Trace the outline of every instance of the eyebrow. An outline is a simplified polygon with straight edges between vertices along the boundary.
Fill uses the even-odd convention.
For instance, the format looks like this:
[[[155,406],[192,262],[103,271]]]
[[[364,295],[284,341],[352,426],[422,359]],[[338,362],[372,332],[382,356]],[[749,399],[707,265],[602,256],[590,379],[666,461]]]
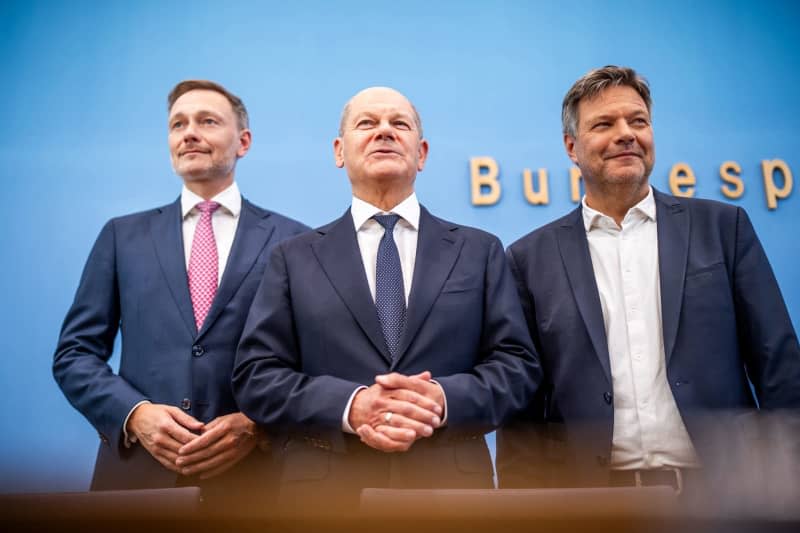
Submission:
[[[412,115],[406,112],[398,111],[389,115],[388,120],[393,121],[398,119],[402,119],[410,124],[415,128],[417,128],[417,124]],[[354,115],[351,124],[356,125],[361,119],[366,118],[376,120],[381,113],[370,111],[362,111]]]
[[[193,116],[202,115],[210,115],[219,118],[224,118],[223,114],[207,109],[201,109],[195,112],[188,113],[180,111],[168,117],[168,121],[170,122],[176,118],[181,117]]]
[[[601,113],[601,114],[590,116],[586,118],[586,122],[591,123],[604,120],[615,120],[618,115],[616,114],[605,113]],[[649,117],[649,113],[644,109],[637,109],[629,112],[624,113],[621,115],[625,117],[636,116],[642,116]]]

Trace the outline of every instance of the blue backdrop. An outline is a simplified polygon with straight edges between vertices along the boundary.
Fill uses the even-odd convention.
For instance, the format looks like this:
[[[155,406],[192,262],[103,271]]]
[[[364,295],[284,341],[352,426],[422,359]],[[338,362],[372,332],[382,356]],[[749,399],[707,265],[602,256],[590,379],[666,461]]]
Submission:
[[[178,195],[181,181],[171,173],[166,140],[166,94],[179,79],[206,78],[221,82],[243,98],[250,111],[255,145],[236,170],[240,188],[252,201],[318,226],[341,214],[350,202],[346,175],[333,165],[332,146],[342,105],[354,92],[371,85],[390,85],[406,93],[419,109],[431,147],[429,163],[416,184],[420,200],[438,215],[497,233],[506,244],[570,209],[569,164],[560,139],[560,101],[572,82],[590,68],[612,63],[632,66],[648,77],[652,85],[657,161],[651,181],[665,191],[673,163],[689,163],[697,178],[696,195],[721,200],[719,165],[729,159],[739,163],[746,192],[733,203],[747,207],[774,267],[796,327],[800,316],[800,282],[794,274],[800,255],[795,229],[800,222],[800,192],[793,192],[771,212],[766,206],[760,161],[778,158],[799,174],[800,63],[796,36],[800,3],[789,1],[675,1],[662,4],[613,1],[536,2],[532,1],[281,2],[65,1],[5,1],[0,3],[0,172],[10,191],[3,202],[0,328],[0,389],[4,398],[0,424],[0,491],[84,490],[88,485],[98,440],[91,426],[69,406],[52,379],[50,367],[60,324],[73,296],[86,256],[103,223],[110,217],[168,203]],[[501,200],[494,206],[471,205],[469,159],[475,156],[492,156],[500,166]],[[525,168],[549,170],[550,204],[532,207],[524,199],[521,175]]]

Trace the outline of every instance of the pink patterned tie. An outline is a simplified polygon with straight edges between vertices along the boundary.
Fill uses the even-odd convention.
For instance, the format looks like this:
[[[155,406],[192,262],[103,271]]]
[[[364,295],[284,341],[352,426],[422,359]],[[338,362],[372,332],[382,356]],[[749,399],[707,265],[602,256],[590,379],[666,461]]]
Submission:
[[[212,214],[219,208],[220,204],[212,201],[205,201],[197,204],[197,209],[202,213],[195,231],[190,256],[188,271],[188,281],[197,329],[199,331],[211,307],[218,285],[218,256],[216,243],[212,227]]]

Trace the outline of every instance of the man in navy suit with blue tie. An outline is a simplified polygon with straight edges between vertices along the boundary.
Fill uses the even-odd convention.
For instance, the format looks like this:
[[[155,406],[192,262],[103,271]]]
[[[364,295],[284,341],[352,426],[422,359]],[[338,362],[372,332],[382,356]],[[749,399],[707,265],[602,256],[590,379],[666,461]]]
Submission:
[[[521,422],[503,429],[498,436],[498,472],[501,486],[560,485],[670,485],[679,489],[693,478],[708,478],[729,442],[721,442],[713,422],[758,406],[763,410],[795,409],[800,406],[800,351],[798,341],[770,265],[745,211],[716,201],[673,197],[652,189],[648,180],[655,159],[649,86],[630,68],[610,66],[587,72],[566,94],[562,110],[564,141],[569,158],[580,168],[586,189],[581,206],[569,214],[529,234],[510,246],[508,254],[530,331],[544,371],[543,384]]]
[[[499,239],[484,232],[438,219],[419,204],[413,188],[417,172],[422,170],[429,150],[418,113],[406,97],[392,89],[377,87],[358,92],[345,106],[334,150],[336,166],[345,168],[352,184],[352,205],[341,218],[308,234],[282,243],[273,252],[243,333],[233,377],[234,393],[245,415],[276,432],[273,442],[282,463],[281,500],[307,513],[323,504],[340,512],[355,509],[360,488],[492,487],[492,464],[483,436],[525,405],[539,382],[539,367],[530,343],[511,275]]]
[[[240,412],[230,388],[231,371],[238,340],[270,250],[279,242],[306,229],[302,224],[251,204],[241,196],[234,180],[235,163],[249,151],[251,140],[247,112],[241,100],[221,86],[211,81],[190,80],[179,83],[168,96],[168,138],[173,168],[185,183],[179,200],[165,206],[111,220],[103,228],[89,256],[74,301],[66,317],[55,354],[53,372],[65,395],[98,431],[101,440],[92,483],[92,490],[148,488],[201,485],[209,502],[225,494],[237,497],[255,486],[261,494],[269,484],[271,459],[255,446],[265,442],[253,421]],[[108,363],[118,330],[123,334],[119,373],[114,373]]]

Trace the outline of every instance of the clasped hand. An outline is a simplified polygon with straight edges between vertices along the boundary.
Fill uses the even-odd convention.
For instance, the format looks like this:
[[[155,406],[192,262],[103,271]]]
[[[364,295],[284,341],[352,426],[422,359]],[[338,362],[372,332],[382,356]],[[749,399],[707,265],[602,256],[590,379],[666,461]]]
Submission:
[[[398,452],[407,451],[417,439],[431,436],[441,424],[444,406],[444,393],[439,385],[431,381],[431,373],[426,371],[416,375],[408,376],[397,373],[377,376],[375,384],[358,392],[351,403],[349,422],[364,443],[373,448],[387,452]]]
[[[174,406],[159,404],[143,404],[135,409],[128,422],[128,431],[136,435],[142,446],[165,467],[174,472],[185,475],[198,475],[202,479],[211,478],[226,471],[251,452],[257,443],[257,429],[255,424],[241,413],[234,413],[218,417],[207,424],[201,422]]]

